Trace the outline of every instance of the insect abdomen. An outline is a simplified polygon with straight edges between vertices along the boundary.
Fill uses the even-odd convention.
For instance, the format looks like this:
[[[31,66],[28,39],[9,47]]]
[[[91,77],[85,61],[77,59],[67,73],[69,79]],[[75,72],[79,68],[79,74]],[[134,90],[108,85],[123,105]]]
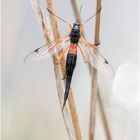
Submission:
[[[69,94],[69,91],[71,83],[73,72],[75,68],[76,64],[77,56],[76,54],[69,54],[68,52],[66,63],[66,77],[67,75],[66,80],[66,85],[64,98],[63,109],[65,105]]]
[[[77,44],[71,44],[69,49],[68,54],[77,54]]]

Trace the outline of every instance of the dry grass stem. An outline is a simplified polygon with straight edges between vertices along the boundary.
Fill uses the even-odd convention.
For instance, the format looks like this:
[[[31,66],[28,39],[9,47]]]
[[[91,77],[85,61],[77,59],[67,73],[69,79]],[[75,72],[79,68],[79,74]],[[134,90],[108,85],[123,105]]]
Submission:
[[[104,107],[101,96],[99,95],[101,94],[96,95],[98,96],[99,106],[101,112],[101,116],[103,121],[103,124],[106,135],[107,140],[112,140],[111,133],[110,132],[109,125],[106,114],[104,108]],[[99,90],[98,91],[99,93]]]
[[[97,77],[97,73],[96,69],[93,69],[92,74],[92,86],[90,102],[90,113],[89,128],[89,140],[94,140],[95,138],[95,131],[96,115],[96,108],[97,98],[98,90]],[[95,27],[95,38],[94,40],[95,44],[99,44],[99,38],[100,22],[100,14],[99,12],[96,16]],[[100,9],[101,5],[101,0],[96,0],[96,11],[98,11]]]
[[[80,140],[82,139],[80,127],[77,113],[74,100],[72,92],[72,89],[70,89],[69,94],[68,100],[70,111],[72,122],[76,138],[76,140]],[[50,15],[51,23],[53,32],[55,39],[61,38],[60,37],[60,33],[59,28],[56,17],[52,15]],[[48,8],[51,9],[52,12],[55,13],[56,13],[55,5],[54,0],[46,0]],[[61,63],[60,65],[62,74],[64,77],[65,71],[65,63]],[[63,62],[65,62],[64,56],[62,59]],[[66,84],[65,80],[64,83]],[[61,93],[62,94],[65,92]],[[62,103],[61,106],[62,108]]]
[[[93,93],[91,95],[90,112],[90,119],[89,136],[89,140],[94,140],[95,133],[95,129],[96,115],[96,103],[97,99],[99,100],[99,104],[102,117],[105,131],[107,139],[110,140],[111,140],[111,135],[109,129],[108,120],[107,122],[107,117],[104,110],[103,102],[100,95],[97,83],[97,71],[95,69],[93,70],[92,83]],[[100,43],[100,13],[96,15],[95,30],[95,35],[94,42],[95,40],[95,45],[99,45]],[[96,0],[96,11],[98,11],[101,7],[101,0]]]
[[[96,45],[97,43],[97,46],[100,42],[100,16],[101,12],[96,15],[95,28],[95,38],[94,41]],[[101,7],[101,0],[96,0],[96,13]]]
[[[92,72],[92,85],[91,83],[92,87],[90,88],[92,88],[91,92],[90,101],[90,112],[89,127],[89,140],[94,140],[95,133],[95,129],[96,115],[96,105],[97,101],[96,103],[97,99],[97,87],[98,89],[97,80],[97,71],[94,69]]]
[[[32,5],[34,10],[39,23],[41,29],[44,35],[46,42],[46,44],[48,44],[52,41],[52,37],[50,36],[52,36],[49,31],[50,31],[49,27],[46,23],[45,25],[45,21],[43,17],[43,14],[42,14],[39,2],[39,0],[32,0]],[[54,67],[56,82],[57,88],[59,99],[61,106],[62,109],[63,100],[63,96],[62,94],[64,93],[63,86],[61,78],[61,72],[59,67],[55,65],[55,59],[53,56]],[[73,125],[71,123],[69,114],[68,109],[66,106],[65,109],[62,114],[66,129],[68,133],[69,139],[71,140],[75,140],[75,136],[73,130]]]

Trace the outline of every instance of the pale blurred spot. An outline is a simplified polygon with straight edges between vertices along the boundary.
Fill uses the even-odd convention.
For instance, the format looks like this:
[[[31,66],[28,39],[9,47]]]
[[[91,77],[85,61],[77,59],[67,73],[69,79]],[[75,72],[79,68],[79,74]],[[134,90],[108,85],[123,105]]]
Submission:
[[[138,77],[138,65],[137,65],[133,63],[125,63],[127,64],[120,65],[116,71],[116,73],[113,84],[113,90],[112,88],[114,99],[114,100],[116,99],[119,105],[120,105],[127,108],[128,109],[132,108],[138,105],[139,101],[140,101],[139,98],[139,94]]]

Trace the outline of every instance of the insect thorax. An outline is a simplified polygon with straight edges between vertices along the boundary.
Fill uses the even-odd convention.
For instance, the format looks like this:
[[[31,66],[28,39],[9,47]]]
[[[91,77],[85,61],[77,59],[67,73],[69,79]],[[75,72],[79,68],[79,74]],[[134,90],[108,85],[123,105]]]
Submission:
[[[76,25],[74,25],[71,31],[70,35],[70,39],[71,43],[78,43],[79,42],[80,34],[80,27]]]

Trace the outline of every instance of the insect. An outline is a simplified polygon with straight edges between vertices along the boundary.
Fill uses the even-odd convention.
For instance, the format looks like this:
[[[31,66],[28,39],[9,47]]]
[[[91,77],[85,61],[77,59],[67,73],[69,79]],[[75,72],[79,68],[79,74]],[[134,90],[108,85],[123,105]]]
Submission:
[[[41,47],[33,51],[25,57],[24,61],[26,62],[24,63],[33,63],[43,58],[45,58],[51,56],[51,55],[56,56],[57,53],[62,46],[64,50],[63,51],[57,58],[57,64],[60,64],[62,58],[67,51],[68,53],[67,52],[66,65],[66,84],[64,98],[63,109],[65,105],[68,97],[73,74],[76,65],[77,57],[77,49],[79,49],[81,53],[83,59],[85,63],[89,62],[95,69],[99,70],[106,69],[108,66],[111,70],[112,69],[111,65],[108,62],[97,50],[97,46],[85,40],[81,34],[82,32],[83,24],[78,23],[78,19],[76,19],[76,22],[72,25],[63,19],[59,17],[51,11],[48,9],[47,9],[50,13],[68,25],[70,29],[70,34],[57,40],[58,41],[53,41],[48,47],[44,46]],[[97,14],[101,11],[101,7],[97,12],[85,21],[84,24],[88,22],[91,19]],[[70,45],[69,46],[65,48],[64,44],[63,46],[62,44],[69,41],[70,43]],[[81,44],[82,46],[78,45]],[[80,10],[81,12],[81,7]]]

